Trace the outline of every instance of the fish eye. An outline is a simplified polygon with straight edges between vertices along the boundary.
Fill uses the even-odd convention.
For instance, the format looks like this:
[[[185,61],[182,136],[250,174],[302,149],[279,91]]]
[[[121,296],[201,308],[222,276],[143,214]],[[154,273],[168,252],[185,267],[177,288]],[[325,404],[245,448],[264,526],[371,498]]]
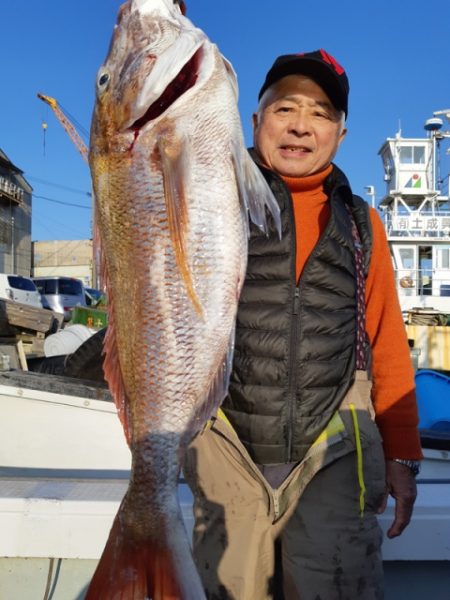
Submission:
[[[110,77],[109,73],[105,72],[101,74],[98,80],[98,83],[99,87],[105,87],[108,83],[110,79]]]

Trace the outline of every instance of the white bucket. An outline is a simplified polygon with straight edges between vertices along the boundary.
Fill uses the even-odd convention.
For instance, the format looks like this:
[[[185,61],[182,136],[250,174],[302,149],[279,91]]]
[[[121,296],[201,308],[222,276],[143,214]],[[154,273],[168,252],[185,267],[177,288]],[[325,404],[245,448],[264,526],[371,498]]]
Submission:
[[[10,368],[10,356],[6,354],[0,353],[0,371],[8,371]]]
[[[72,353],[80,347],[82,343],[92,336],[97,331],[81,324],[75,324],[67,327],[47,337],[44,342],[44,353],[46,357],[63,355],[67,355]]]

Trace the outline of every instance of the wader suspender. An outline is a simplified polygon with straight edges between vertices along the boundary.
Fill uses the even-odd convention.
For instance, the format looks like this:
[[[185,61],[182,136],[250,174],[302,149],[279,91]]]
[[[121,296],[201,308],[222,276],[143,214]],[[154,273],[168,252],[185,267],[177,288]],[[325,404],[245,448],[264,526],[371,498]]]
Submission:
[[[347,205],[352,227],[352,235],[354,243],[355,255],[356,285],[357,310],[356,321],[356,370],[366,370],[365,341],[366,334],[365,329],[365,287],[364,264],[364,256],[360,236],[351,210]],[[357,471],[360,490],[359,502],[360,506],[360,517],[363,518],[365,509],[365,500],[366,488],[364,478],[363,455],[357,411],[355,406],[352,402],[349,407],[352,418],[355,435],[355,439],[357,460]]]
[[[355,255],[356,283],[357,314],[356,317],[356,370],[366,370],[365,340],[366,336],[365,327],[365,288],[364,265],[364,258],[362,245],[359,233],[351,210],[347,204],[347,208],[350,216],[352,228],[352,235],[354,243]]]

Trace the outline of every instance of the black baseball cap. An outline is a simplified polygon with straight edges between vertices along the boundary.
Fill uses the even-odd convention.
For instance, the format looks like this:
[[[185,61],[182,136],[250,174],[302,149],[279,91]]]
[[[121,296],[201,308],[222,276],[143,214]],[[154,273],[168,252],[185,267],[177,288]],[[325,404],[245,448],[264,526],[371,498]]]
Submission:
[[[304,53],[284,55],[278,57],[267,74],[263,85],[258,96],[258,100],[260,100],[265,91],[277,81],[285,76],[295,74],[300,74],[309,77],[319,85],[327,95],[335,108],[344,112],[347,118],[348,110],[349,82],[344,69],[332,56],[323,49],[320,49],[315,51]]]

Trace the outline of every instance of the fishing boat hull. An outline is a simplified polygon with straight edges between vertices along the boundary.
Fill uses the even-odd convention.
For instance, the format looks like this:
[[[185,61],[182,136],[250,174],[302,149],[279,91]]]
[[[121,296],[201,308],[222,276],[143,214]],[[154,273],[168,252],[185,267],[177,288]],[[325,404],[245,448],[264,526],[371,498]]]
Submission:
[[[0,437],[2,441],[0,456],[0,597],[30,599],[44,596],[52,590],[52,600],[81,600],[96,566],[118,507],[127,487],[130,465],[130,455],[116,411],[107,391],[102,386],[94,387],[61,377],[19,372],[0,375]],[[450,441],[449,448],[426,448],[424,466],[418,483],[419,495],[412,523],[401,537],[384,543],[384,553],[388,600],[404,596],[412,600],[426,597],[417,593],[426,583],[431,597],[444,599],[443,590],[450,587]],[[179,486],[179,496],[186,527],[189,533],[193,525],[191,492],[182,480]],[[390,502],[386,513],[379,518],[384,531],[393,519],[393,506]],[[427,578],[426,572],[439,575]]]

